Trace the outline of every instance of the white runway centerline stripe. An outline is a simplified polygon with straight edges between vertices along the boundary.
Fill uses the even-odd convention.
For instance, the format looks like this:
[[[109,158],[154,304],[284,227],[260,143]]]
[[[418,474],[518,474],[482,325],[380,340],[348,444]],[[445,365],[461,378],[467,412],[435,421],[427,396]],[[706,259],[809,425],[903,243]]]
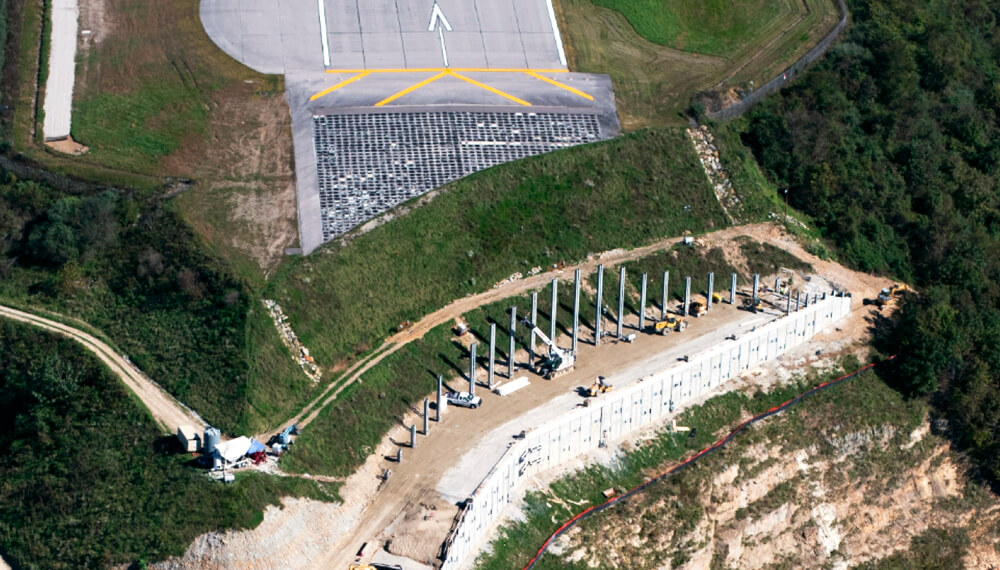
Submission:
[[[546,0],[547,8],[556,45],[560,61],[563,66],[567,65],[566,57],[562,41],[552,0]]]
[[[448,58],[443,28],[438,28],[440,42],[442,50],[443,64],[445,68],[449,67]]]
[[[319,15],[320,29],[323,55],[324,65],[326,67],[330,67],[331,61],[329,42],[327,31],[327,26],[325,8],[325,0],[317,0]]]

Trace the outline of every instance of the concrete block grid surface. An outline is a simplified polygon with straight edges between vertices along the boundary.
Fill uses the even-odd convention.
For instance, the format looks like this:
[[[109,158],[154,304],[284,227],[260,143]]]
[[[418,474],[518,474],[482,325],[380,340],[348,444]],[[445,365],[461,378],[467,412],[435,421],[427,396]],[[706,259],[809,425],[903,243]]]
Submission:
[[[851,309],[852,298],[848,296],[829,296],[818,303],[757,328],[735,340],[724,343],[691,357],[689,361],[670,368],[604,398],[600,404],[572,412],[531,432],[524,440],[509,447],[470,498],[458,524],[446,543],[447,549],[443,570],[469,567],[473,555],[490,535],[503,509],[519,495],[521,484],[534,474],[560,465],[600,446],[623,438],[638,429],[673,416],[673,410],[762,362],[772,360],[787,350],[804,343],[847,315]]]
[[[598,141],[602,138],[599,120],[593,113],[488,111],[440,111],[330,114],[313,117],[313,142],[316,152],[323,240],[328,241],[407,200],[462,177],[499,164],[579,144]]]
[[[48,63],[48,76],[45,89],[43,135],[46,140],[59,140],[68,137],[71,132],[72,97],[75,80],[75,57],[76,53],[79,12],[77,0],[53,0],[52,11],[51,49]]]

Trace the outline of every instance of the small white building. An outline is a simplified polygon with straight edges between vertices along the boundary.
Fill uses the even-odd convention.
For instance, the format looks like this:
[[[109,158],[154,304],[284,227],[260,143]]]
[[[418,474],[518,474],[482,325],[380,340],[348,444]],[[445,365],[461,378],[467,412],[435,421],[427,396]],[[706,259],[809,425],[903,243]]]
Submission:
[[[177,433],[177,437],[184,452],[196,452],[201,450],[201,439],[199,433],[190,425],[178,426]]]

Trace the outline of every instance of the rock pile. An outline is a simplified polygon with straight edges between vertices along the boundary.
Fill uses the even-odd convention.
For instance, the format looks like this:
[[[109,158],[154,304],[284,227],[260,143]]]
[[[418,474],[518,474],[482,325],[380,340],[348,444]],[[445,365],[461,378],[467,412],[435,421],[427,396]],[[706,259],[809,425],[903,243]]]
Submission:
[[[714,139],[706,126],[701,126],[697,128],[688,128],[687,132],[694,144],[700,161],[720,204],[731,222],[735,224],[735,221],[729,210],[739,207],[740,201],[726,172],[720,161],[717,149],[714,145]]]
[[[310,355],[308,349],[301,343],[289,324],[286,316],[277,302],[269,299],[264,299],[263,304],[272,318],[281,338],[283,343],[290,349],[305,374],[316,384],[321,380],[322,372]]]

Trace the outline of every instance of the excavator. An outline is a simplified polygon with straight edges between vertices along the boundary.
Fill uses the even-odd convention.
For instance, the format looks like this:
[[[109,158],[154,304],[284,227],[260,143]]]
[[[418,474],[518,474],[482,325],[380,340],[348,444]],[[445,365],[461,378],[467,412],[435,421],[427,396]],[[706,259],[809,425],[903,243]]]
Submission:
[[[905,284],[895,284],[890,288],[883,288],[877,297],[875,303],[880,309],[895,304],[897,300],[901,297],[904,292],[911,291],[911,288]]]
[[[687,328],[688,324],[684,318],[672,315],[668,315],[664,320],[659,321],[654,324],[654,330],[663,336],[669,331],[680,332]]]
[[[744,309],[754,313],[762,312],[764,309],[763,301],[759,298],[756,299],[748,297],[744,299],[743,307]]]
[[[560,348],[546,335],[536,326],[532,324],[529,320],[525,319],[522,323],[533,328],[531,329],[549,349],[549,354],[547,359],[542,364],[539,369],[539,374],[544,378],[550,380],[573,371],[575,367],[575,362],[576,356],[574,352]]]
[[[588,397],[595,397],[600,394],[608,392],[613,389],[613,385],[607,384],[605,381],[603,376],[598,376],[588,390]]]

